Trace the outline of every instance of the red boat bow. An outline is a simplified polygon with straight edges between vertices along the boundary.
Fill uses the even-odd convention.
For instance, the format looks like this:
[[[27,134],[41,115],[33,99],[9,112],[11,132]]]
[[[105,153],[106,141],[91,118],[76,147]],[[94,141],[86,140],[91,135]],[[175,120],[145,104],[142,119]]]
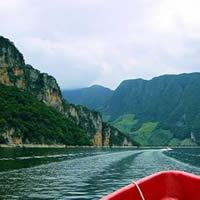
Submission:
[[[101,200],[157,200],[200,200],[200,176],[196,176],[192,174],[186,172],[178,171],[162,171],[164,172],[159,172],[139,180],[136,183],[132,183],[102,198]]]

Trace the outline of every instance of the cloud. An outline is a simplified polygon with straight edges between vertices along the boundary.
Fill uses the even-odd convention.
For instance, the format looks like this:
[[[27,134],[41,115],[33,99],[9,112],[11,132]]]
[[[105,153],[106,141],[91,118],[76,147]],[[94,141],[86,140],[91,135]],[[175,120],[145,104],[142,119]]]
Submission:
[[[96,83],[115,88],[123,79],[136,78],[140,77],[149,79],[155,76],[166,73],[177,73],[198,71],[200,62],[198,58],[200,38],[200,15],[198,9],[200,5],[199,1],[195,0],[116,0],[51,0],[47,1],[31,0],[27,1],[23,0],[0,0],[0,22],[2,26],[1,30],[3,35],[10,38],[24,54],[26,61],[43,72],[47,72],[55,76],[62,88],[73,88],[84,87]]]

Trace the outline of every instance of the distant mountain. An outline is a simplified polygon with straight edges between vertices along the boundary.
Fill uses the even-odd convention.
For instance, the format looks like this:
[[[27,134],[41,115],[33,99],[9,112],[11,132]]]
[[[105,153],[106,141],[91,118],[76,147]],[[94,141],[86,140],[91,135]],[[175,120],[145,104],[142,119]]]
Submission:
[[[116,128],[104,122],[100,113],[82,106],[78,106],[64,102],[62,94],[55,78],[45,73],[40,73],[40,71],[35,69],[31,66],[26,64],[22,55],[12,42],[5,38],[0,36],[0,110],[0,144],[4,144],[22,146],[25,144],[54,144],[77,145],[111,146],[114,145],[132,145],[132,141],[128,136],[121,132]]]
[[[138,142],[144,145],[187,145],[200,144],[200,73],[190,73],[192,74],[169,75],[165,75],[148,80],[138,79],[126,80],[121,83],[115,91],[113,91],[111,97],[101,105],[98,105],[97,109],[101,108],[106,119],[109,119],[110,123],[130,135]],[[79,96],[80,100],[81,102],[81,96]]]
[[[200,143],[200,77],[200,73],[190,73],[192,74],[168,75],[160,76],[148,81],[140,79],[123,81],[115,91],[110,99],[107,103],[106,111],[105,112],[115,119],[127,113],[134,114],[137,123],[134,123],[132,130],[136,136],[136,140],[140,141],[144,139],[146,144],[155,144],[158,137],[165,137],[167,134],[167,139],[166,144],[171,142],[172,144],[176,138],[179,142],[177,144],[184,142],[181,144],[188,144],[193,142]],[[147,133],[137,135],[137,131],[144,126],[146,122],[152,122],[156,123],[155,129],[150,131],[155,134],[154,135]],[[148,132],[148,125],[147,128],[147,132]]]
[[[62,92],[63,96],[67,101],[71,103],[78,104],[86,106],[91,109],[101,110],[106,102],[110,99],[113,92],[113,91],[108,88],[98,85],[93,85],[93,86],[86,88],[79,89],[73,90],[63,90]]]
[[[107,112],[113,114],[111,115],[117,117],[124,113],[130,112],[135,114],[139,117],[145,120],[152,120],[150,119],[162,120],[169,116],[169,113],[177,112],[177,108],[180,108],[180,106],[193,106],[197,99],[199,99],[200,95],[198,91],[200,88],[200,73],[191,73],[193,74],[166,75],[154,78],[148,81],[140,79],[130,80],[123,81],[119,86],[114,92],[112,96],[107,103]],[[186,108],[182,109],[185,110]]]

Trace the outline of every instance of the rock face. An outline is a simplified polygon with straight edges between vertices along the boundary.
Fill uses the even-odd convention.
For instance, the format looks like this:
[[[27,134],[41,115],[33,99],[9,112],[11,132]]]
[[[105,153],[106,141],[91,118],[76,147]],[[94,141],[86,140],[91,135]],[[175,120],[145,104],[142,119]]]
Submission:
[[[81,106],[76,106],[72,104],[68,104],[66,109],[65,114],[68,118],[75,120],[76,124],[87,131],[91,139],[93,144],[96,146],[112,146],[116,145],[117,146],[131,146],[132,142],[127,136],[122,133],[117,129],[103,122],[101,114],[99,112],[93,111],[90,110],[85,107]]]
[[[91,111],[84,107],[80,106],[76,106],[72,104],[69,104],[65,110],[65,115],[75,121],[77,125],[81,127],[87,131],[91,139],[93,144],[96,146],[102,146],[102,119],[100,113],[99,113],[95,111]]]
[[[107,123],[103,122],[103,145],[106,146],[109,144],[109,146],[130,146],[134,145],[136,146],[139,144],[134,141],[133,141],[123,133],[121,132],[116,128],[112,126]]]
[[[31,66],[25,64],[23,56],[10,41],[0,36],[0,83],[9,86],[14,86],[20,89],[26,90],[31,93],[35,96],[41,101],[56,108],[57,110],[62,111],[63,109],[62,102],[62,98],[59,86],[54,78],[45,73],[40,73],[40,71],[35,69]]]
[[[129,141],[128,137],[124,135],[116,129],[111,127],[106,129],[103,123],[102,118],[100,113],[93,111],[81,106],[77,106],[70,104],[66,104],[63,100],[60,89],[54,77],[50,76],[45,73],[40,73],[40,71],[35,69],[30,65],[26,65],[23,56],[17,49],[12,42],[7,39],[0,37],[0,83],[7,86],[12,86],[16,87],[33,95],[40,101],[54,108],[58,111],[62,113],[68,119],[69,119],[79,127],[87,131],[88,136],[92,142],[92,144],[96,146],[123,145],[131,145],[128,142],[124,143],[124,141]],[[8,143],[15,144],[22,143],[21,139],[14,136],[15,134],[15,129],[11,129],[5,133],[0,133],[5,137],[3,137]],[[120,137],[120,142],[118,141]],[[113,134],[115,135],[113,138]]]
[[[57,109],[59,111],[63,111],[63,103],[62,96],[60,90],[60,89],[55,78],[45,73],[41,73],[37,70],[32,67],[33,66],[27,65],[25,67],[25,74],[26,86],[26,90],[30,91],[33,95],[37,96],[38,100],[42,101],[46,104],[50,105]]]

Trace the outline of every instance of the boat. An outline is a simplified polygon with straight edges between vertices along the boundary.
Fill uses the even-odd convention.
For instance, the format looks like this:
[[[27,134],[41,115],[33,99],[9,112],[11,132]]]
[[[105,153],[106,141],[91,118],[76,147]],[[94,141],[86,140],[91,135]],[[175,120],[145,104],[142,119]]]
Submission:
[[[100,199],[103,200],[200,200],[200,177],[186,172],[180,171],[161,171],[163,172],[158,172],[154,174],[141,179],[135,182],[134,181],[128,185]]]

